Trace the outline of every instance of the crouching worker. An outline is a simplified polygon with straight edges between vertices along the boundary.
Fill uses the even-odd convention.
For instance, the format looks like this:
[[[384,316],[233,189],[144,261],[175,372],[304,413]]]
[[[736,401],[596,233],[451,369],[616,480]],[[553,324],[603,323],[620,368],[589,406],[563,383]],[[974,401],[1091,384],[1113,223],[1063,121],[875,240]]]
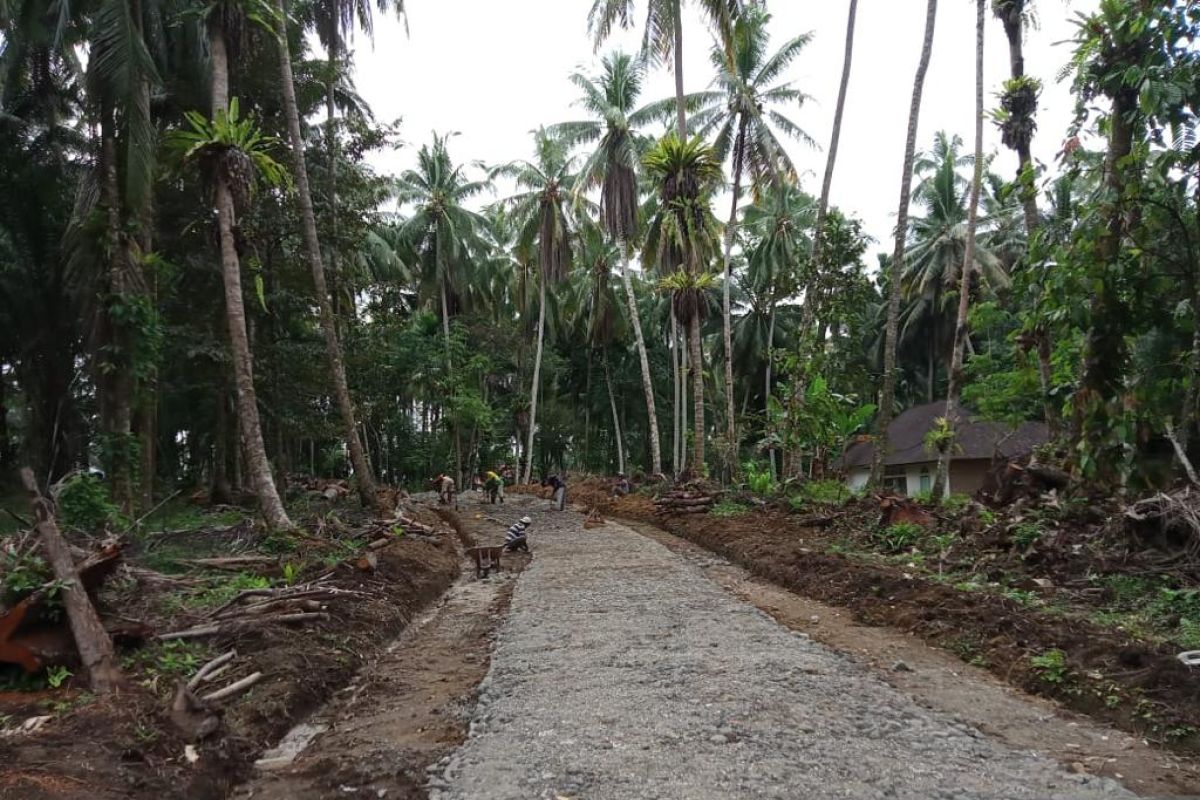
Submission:
[[[519,551],[527,553],[529,552],[526,533],[532,522],[530,517],[524,516],[510,527],[507,532],[504,548],[505,552],[515,552]]]
[[[440,504],[453,505],[455,501],[455,493],[456,485],[453,479],[444,473],[440,473],[437,477],[433,479],[432,483],[438,493]]]

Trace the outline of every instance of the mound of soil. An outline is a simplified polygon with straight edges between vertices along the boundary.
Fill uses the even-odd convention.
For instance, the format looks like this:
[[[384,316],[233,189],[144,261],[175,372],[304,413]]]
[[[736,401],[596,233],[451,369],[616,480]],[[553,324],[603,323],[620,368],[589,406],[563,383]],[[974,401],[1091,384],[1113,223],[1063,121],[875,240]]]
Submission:
[[[118,697],[97,700],[74,689],[43,693],[16,692],[0,695],[0,714],[17,720],[44,713],[54,717],[37,733],[0,737],[0,800],[93,800],[186,797],[190,800],[217,800],[248,775],[254,760],[292,726],[348,682],[367,658],[394,639],[426,604],[441,595],[458,574],[459,560],[451,531],[442,524],[443,536],[402,538],[377,551],[374,569],[361,569],[352,562],[338,563],[328,582],[338,588],[363,594],[329,604],[330,619],[298,628],[274,626],[206,639],[214,653],[237,649],[239,669],[262,671],[265,677],[254,689],[228,706],[217,734],[195,743],[195,764],[184,754],[188,742],[169,718],[169,687],[135,683]],[[221,534],[225,538],[249,535],[237,526]],[[153,599],[142,597],[139,604],[148,609]],[[153,593],[153,584],[141,588]]]
[[[1067,706],[1191,753],[1200,750],[1200,696],[1196,676],[1176,658],[1177,648],[1132,637],[1074,616],[1057,615],[987,591],[964,591],[905,569],[828,551],[830,533],[797,524],[797,517],[778,509],[760,508],[733,516],[689,515],[685,517],[656,515],[650,498],[640,494],[614,499],[606,482],[590,480],[573,484],[571,501],[605,514],[652,524],[719,554],[759,576],[808,597],[851,610],[859,622],[894,627],[917,634],[1029,692],[1052,697]],[[1055,651],[1062,652],[1061,664],[1056,663]]]

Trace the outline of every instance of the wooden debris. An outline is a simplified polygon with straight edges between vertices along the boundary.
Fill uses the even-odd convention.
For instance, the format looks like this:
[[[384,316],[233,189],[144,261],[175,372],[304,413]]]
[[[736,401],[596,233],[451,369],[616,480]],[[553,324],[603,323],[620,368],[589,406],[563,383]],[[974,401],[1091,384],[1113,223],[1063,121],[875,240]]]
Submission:
[[[35,529],[41,542],[43,552],[53,569],[57,580],[64,584],[61,593],[74,639],[81,658],[82,665],[92,690],[99,694],[111,693],[119,689],[124,682],[115,657],[111,638],[102,623],[86,591],[81,591],[82,583],[68,546],[59,531],[49,504],[41,495],[31,468],[21,470],[21,479],[36,517]]]
[[[662,515],[681,514],[693,514],[708,513],[716,502],[720,493],[710,493],[695,485],[688,485],[681,489],[676,489],[655,499],[656,514]]]
[[[909,498],[887,495],[879,496],[879,503],[881,511],[880,527],[886,527],[900,523],[910,523],[923,526],[929,525],[932,521],[931,515],[917,503]]]
[[[285,624],[329,619],[330,615],[325,612],[299,612],[285,614],[248,616],[222,620],[215,624],[199,626],[188,629],[161,634],[157,638],[162,641],[199,638],[250,629],[266,627],[273,624]]]
[[[187,682],[187,689],[194,691],[199,684],[218,672],[224,670],[237,656],[237,650],[231,650],[213,659],[201,667],[193,677]]]
[[[208,694],[203,697],[203,701],[207,703],[213,703],[222,701],[236,696],[246,691],[252,687],[264,677],[262,672],[254,672],[254,673],[221,689]]]
[[[585,519],[584,524],[584,529],[593,529],[605,525],[606,521],[596,508],[589,509],[589,511]]]

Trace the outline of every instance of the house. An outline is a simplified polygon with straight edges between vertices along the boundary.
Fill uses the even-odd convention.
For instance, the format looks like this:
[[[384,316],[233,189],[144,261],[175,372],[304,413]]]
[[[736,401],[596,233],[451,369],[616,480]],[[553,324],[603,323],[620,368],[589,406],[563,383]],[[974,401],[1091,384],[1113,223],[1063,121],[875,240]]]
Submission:
[[[962,407],[949,469],[948,493],[973,494],[983,487],[985,477],[996,460],[1007,461],[1027,455],[1049,439],[1045,423],[1026,422],[1015,428],[1004,424],[976,419],[972,411]],[[937,455],[926,450],[924,440],[926,433],[933,428],[937,419],[945,415],[945,401],[937,401],[908,409],[893,419],[888,431],[888,452],[885,459],[884,486],[902,494],[914,495],[931,490],[935,478]],[[846,474],[849,488],[859,490],[868,484],[874,454],[874,441],[864,440],[852,444],[834,465]]]

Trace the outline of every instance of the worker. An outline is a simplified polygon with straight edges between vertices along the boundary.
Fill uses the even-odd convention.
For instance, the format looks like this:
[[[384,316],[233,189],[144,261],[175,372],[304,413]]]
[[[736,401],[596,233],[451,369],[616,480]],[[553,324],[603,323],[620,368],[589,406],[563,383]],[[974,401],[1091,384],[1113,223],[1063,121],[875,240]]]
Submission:
[[[504,502],[504,480],[495,470],[487,472],[484,476],[484,488],[487,493],[490,503],[495,504],[498,500],[502,505]]]
[[[439,503],[446,505],[453,504],[455,499],[455,480],[442,472],[432,482],[438,493],[439,499]]]
[[[624,473],[619,473],[613,487],[613,497],[618,498],[626,496],[631,492],[631,486],[629,480]]]
[[[527,540],[527,531],[533,520],[528,516],[524,516],[510,527],[507,532],[505,541],[504,550],[508,552],[512,552],[521,551],[527,553],[529,552]]]
[[[544,487],[551,487],[553,490],[553,499],[557,510],[561,511],[565,510],[566,498],[566,482],[556,474],[543,479],[541,485]]]

